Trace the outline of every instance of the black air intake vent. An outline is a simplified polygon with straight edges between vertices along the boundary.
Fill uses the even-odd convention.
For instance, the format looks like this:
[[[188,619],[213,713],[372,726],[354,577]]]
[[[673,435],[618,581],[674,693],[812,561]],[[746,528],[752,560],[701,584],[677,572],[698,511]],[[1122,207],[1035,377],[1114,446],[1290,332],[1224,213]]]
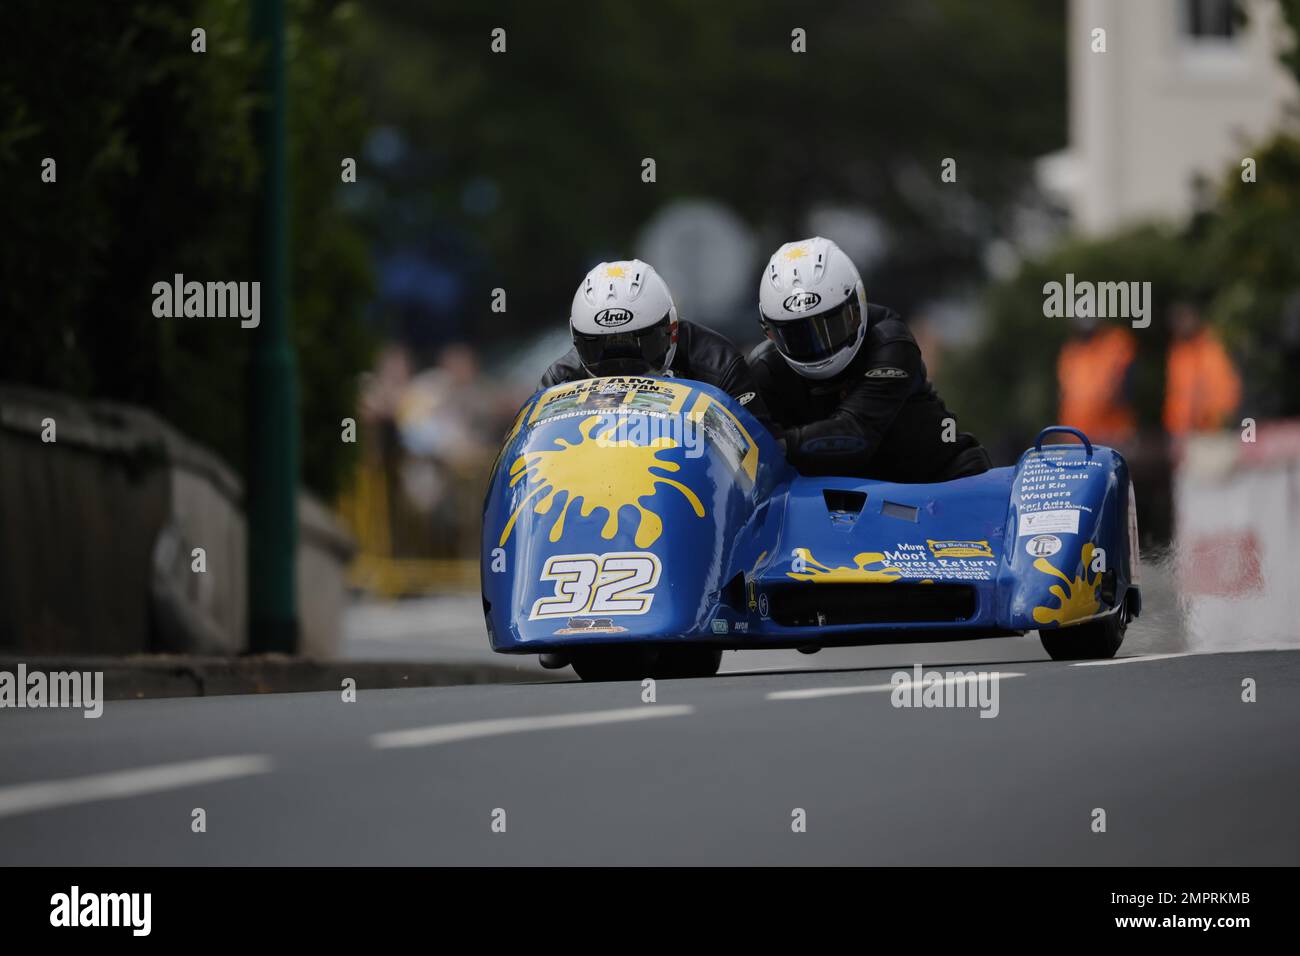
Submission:
[[[777,586],[767,589],[771,618],[780,625],[792,627],[888,623],[929,624],[963,622],[971,619],[977,611],[976,590],[968,585],[905,583],[872,584],[807,582],[802,584]]]
[[[833,489],[822,489],[827,511],[844,513],[856,516],[862,511],[867,499],[866,493],[858,491]]]
[[[919,509],[914,506],[892,502],[887,500],[882,503],[881,514],[887,516],[915,523],[918,521]]]

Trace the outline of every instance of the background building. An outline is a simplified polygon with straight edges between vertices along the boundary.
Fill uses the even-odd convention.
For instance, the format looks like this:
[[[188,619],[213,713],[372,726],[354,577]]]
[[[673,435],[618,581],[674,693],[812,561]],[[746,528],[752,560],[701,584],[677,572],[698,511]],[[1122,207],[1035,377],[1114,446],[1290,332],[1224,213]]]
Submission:
[[[1069,209],[1075,229],[1087,235],[1105,234],[1148,219],[1183,220],[1208,201],[1207,191],[1224,169],[1249,155],[1248,146],[1273,131],[1296,100],[1296,84],[1277,59],[1289,35],[1276,0],[1071,0],[1068,17],[1069,147],[1046,158],[1040,166],[1040,183]],[[1105,52],[1093,52],[1095,29],[1105,29]]]

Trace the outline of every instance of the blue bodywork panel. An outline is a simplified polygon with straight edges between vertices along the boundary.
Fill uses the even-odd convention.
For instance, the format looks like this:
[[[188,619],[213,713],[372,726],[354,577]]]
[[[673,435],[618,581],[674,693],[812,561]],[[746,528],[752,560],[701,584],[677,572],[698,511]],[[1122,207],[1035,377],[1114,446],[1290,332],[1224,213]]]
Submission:
[[[494,467],[484,507],[481,590],[492,648],[506,653],[534,653],[582,644],[695,642],[733,648],[883,643],[995,636],[1075,624],[1119,611],[1135,586],[1135,516],[1127,465],[1115,450],[1086,444],[1035,446],[1014,466],[948,482],[906,485],[850,478],[802,477],[790,467],[772,436],[731,397],[703,383],[661,378],[600,378],[556,386],[535,395],[520,412]]]

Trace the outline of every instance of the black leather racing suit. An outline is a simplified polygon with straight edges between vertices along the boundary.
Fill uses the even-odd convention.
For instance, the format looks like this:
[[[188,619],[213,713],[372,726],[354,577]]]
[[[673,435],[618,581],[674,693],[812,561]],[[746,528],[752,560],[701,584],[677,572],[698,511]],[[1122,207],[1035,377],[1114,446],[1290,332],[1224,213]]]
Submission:
[[[716,387],[732,396],[763,424],[770,425],[770,416],[743,355],[726,337],[706,327],[682,320],[678,325],[677,348],[669,370],[673,376],[702,382]],[[549,367],[542,377],[540,387],[545,388],[557,384],[591,378],[581,362],[575,349],[571,349]]]
[[[791,368],[770,340],[756,347],[749,357],[753,378],[783,436],[788,459],[803,475],[843,475],[899,482],[932,482],[983,472],[991,465],[987,454],[971,434],[956,432],[955,420],[929,382],[922,357],[911,331],[898,314],[882,306],[868,305],[866,336],[855,358],[844,371],[829,380],[806,379]]]

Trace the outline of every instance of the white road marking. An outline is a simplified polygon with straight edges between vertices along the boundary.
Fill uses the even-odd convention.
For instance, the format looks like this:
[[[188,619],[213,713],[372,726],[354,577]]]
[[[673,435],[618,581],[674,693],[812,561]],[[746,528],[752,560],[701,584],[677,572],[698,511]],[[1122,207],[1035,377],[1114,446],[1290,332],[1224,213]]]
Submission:
[[[648,704],[640,707],[544,716],[492,719],[405,729],[374,734],[370,739],[371,746],[380,749],[427,746],[478,738],[524,732],[587,726],[630,721],[688,715],[694,712],[694,706],[674,705],[668,706]]]
[[[0,787],[0,817],[95,801],[130,797],[269,772],[272,765],[271,757],[261,755],[236,755],[109,772],[59,780],[26,783]]]
[[[1184,657],[1192,655],[1188,652],[1182,653],[1156,654],[1100,660],[1080,662],[1070,665],[1075,667],[1082,666],[1106,666]]]
[[[977,673],[973,676],[946,677],[934,682],[916,682],[909,680],[896,685],[892,683],[843,687],[811,688],[771,692],[766,695],[767,700],[798,700],[856,694],[893,692],[896,688],[906,692],[918,687],[922,688],[977,681],[983,678],[996,676],[1000,679],[1023,677],[1024,673],[1014,672],[988,672],[983,674]]]

